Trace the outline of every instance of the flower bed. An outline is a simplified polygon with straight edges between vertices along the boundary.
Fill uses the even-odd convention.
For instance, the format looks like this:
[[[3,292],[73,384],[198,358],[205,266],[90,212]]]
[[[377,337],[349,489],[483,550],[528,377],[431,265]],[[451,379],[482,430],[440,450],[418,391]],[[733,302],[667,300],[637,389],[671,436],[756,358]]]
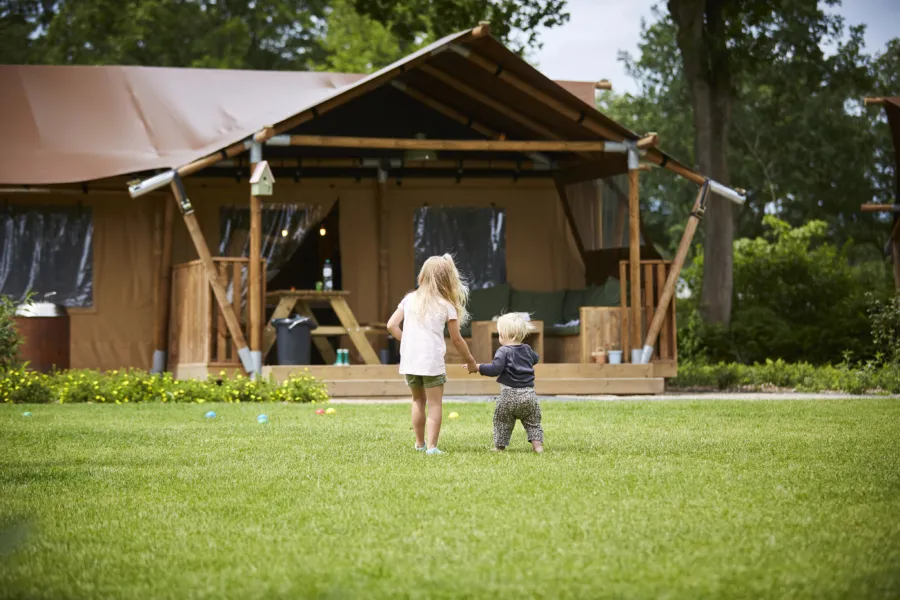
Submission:
[[[83,403],[88,402],[121,404],[125,403],[166,402],[291,402],[304,403],[327,402],[328,396],[325,384],[310,375],[295,376],[280,385],[268,380],[253,381],[240,375],[228,379],[223,371],[218,378],[211,378],[207,381],[190,380],[184,381],[175,380],[170,374],[154,375],[138,370],[112,371],[104,373],[86,370],[75,370],[46,374],[20,368],[0,373],[0,399],[5,403]]]

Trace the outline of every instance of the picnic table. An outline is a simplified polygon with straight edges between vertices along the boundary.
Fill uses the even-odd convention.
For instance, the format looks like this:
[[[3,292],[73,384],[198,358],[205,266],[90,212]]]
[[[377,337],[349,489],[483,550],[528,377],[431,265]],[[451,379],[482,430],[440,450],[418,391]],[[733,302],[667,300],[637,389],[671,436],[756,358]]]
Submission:
[[[381,364],[378,356],[365,334],[370,333],[387,333],[386,325],[376,324],[361,326],[347,303],[348,291],[288,290],[269,291],[266,296],[267,302],[277,306],[265,328],[262,352],[264,356],[269,352],[275,341],[275,328],[272,324],[274,320],[288,317],[293,312],[309,317],[318,327],[311,331],[313,342],[327,363],[333,363],[336,358],[336,352],[326,338],[330,336],[348,335],[365,363],[371,365]],[[341,326],[318,326],[311,308],[313,304],[328,304],[336,315]]]

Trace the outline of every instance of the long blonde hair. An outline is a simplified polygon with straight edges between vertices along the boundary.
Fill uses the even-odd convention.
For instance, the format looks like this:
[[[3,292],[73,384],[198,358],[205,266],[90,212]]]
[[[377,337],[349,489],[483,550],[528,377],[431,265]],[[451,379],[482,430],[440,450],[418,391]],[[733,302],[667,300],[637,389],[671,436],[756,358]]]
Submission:
[[[410,305],[411,312],[420,316],[424,314],[434,314],[440,310],[439,300],[443,299],[454,307],[458,315],[458,320],[461,327],[469,322],[469,314],[466,308],[468,300],[468,287],[459,273],[452,256],[448,253],[441,256],[432,256],[425,261],[418,275],[418,289],[413,294],[414,301]]]

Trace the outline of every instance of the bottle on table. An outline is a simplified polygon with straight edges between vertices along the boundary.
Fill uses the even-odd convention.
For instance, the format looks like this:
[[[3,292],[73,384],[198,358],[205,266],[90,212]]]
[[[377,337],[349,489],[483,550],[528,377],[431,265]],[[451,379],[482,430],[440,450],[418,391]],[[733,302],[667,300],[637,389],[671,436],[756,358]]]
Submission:
[[[329,259],[326,259],[323,268],[323,287],[325,291],[333,291],[333,273],[332,266]]]

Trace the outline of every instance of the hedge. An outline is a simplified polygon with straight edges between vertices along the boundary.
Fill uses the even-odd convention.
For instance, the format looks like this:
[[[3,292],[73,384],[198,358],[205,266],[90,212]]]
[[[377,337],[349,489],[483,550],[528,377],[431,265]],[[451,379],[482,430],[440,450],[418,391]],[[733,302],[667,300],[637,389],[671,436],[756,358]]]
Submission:
[[[855,394],[900,394],[900,366],[889,364],[879,364],[872,361],[856,367],[846,364],[835,366],[816,366],[806,363],[787,363],[781,360],[768,360],[763,364],[745,365],[736,363],[698,364],[687,362],[679,364],[677,377],[670,381],[672,388],[689,389],[707,389],[741,391],[795,390],[801,392],[823,392],[828,391]]]

